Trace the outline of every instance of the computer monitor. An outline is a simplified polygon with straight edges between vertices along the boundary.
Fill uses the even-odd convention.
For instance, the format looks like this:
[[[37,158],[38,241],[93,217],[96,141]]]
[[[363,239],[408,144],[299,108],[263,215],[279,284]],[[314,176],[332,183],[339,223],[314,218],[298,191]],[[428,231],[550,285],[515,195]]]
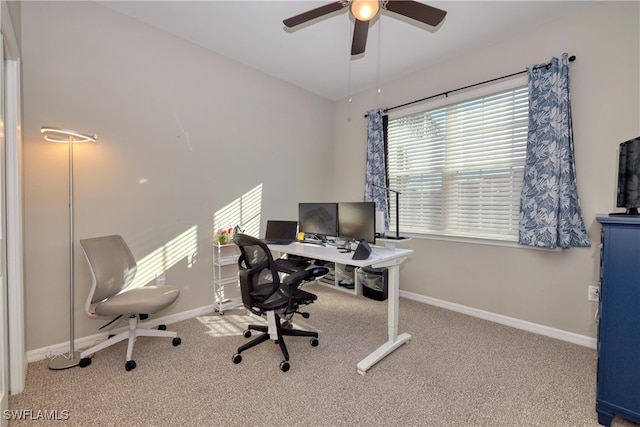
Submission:
[[[376,215],[375,210],[375,202],[342,202],[338,204],[338,237],[358,241],[365,240],[371,244],[375,244]]]
[[[617,207],[626,208],[625,215],[638,215],[638,208],[640,208],[640,136],[631,140],[621,143],[619,149],[618,175],[617,190]]]
[[[299,203],[299,216],[298,220],[299,226],[299,231],[303,232],[307,235],[314,235],[323,240],[328,236],[333,237],[337,236],[337,229],[338,207],[338,203]]]

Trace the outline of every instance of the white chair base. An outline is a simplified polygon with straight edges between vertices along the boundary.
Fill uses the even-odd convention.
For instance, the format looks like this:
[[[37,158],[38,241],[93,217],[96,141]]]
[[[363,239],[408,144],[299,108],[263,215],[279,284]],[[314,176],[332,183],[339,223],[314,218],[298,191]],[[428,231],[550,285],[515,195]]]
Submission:
[[[128,338],[128,343],[126,359],[127,362],[132,360],[133,349],[136,339],[140,336],[158,337],[177,338],[177,333],[176,332],[154,329],[138,328],[138,320],[137,316],[129,317],[129,325],[128,329],[118,334],[113,336],[102,342],[92,347],[81,352],[80,357],[82,359],[92,356],[95,353]]]

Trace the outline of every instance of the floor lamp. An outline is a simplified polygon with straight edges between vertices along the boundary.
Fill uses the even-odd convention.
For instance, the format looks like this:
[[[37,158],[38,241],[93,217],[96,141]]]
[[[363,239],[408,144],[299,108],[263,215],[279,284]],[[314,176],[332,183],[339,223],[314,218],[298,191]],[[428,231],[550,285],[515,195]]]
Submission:
[[[80,352],[74,350],[74,241],[74,214],[73,191],[73,147],[74,143],[88,142],[97,142],[97,135],[86,135],[73,130],[63,129],[47,126],[42,126],[41,131],[46,141],[60,143],[67,143],[69,155],[69,265],[70,287],[70,338],[69,353],[57,355],[51,359],[48,368],[54,370],[59,370],[71,368],[78,365],[80,360]]]

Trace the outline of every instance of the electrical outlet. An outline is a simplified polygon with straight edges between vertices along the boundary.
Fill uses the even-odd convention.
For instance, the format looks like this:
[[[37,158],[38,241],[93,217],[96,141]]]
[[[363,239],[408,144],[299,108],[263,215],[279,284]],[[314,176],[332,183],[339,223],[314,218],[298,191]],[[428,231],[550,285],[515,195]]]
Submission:
[[[599,287],[595,286],[589,286],[588,289],[588,300],[591,301],[595,301],[595,302],[599,301],[600,294],[600,290]]]
[[[166,280],[165,276],[165,272],[164,271],[159,274],[156,275],[156,285],[161,286],[161,285],[165,285]]]

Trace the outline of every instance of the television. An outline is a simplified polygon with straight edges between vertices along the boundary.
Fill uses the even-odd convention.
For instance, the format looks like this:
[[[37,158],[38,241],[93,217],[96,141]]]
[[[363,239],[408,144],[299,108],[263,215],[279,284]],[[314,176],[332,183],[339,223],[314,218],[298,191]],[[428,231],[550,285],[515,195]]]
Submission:
[[[305,235],[314,235],[320,240],[325,241],[327,236],[334,237],[338,234],[337,228],[338,208],[337,203],[299,203],[298,212],[298,217],[299,231],[305,233]]]
[[[376,220],[376,215],[375,202],[342,202],[338,204],[338,237],[345,239],[359,241],[364,240],[371,244],[375,244]]]
[[[617,214],[630,215],[638,215],[638,209],[640,206],[640,136],[620,144],[619,151],[617,197],[617,207],[625,208],[626,212]]]

